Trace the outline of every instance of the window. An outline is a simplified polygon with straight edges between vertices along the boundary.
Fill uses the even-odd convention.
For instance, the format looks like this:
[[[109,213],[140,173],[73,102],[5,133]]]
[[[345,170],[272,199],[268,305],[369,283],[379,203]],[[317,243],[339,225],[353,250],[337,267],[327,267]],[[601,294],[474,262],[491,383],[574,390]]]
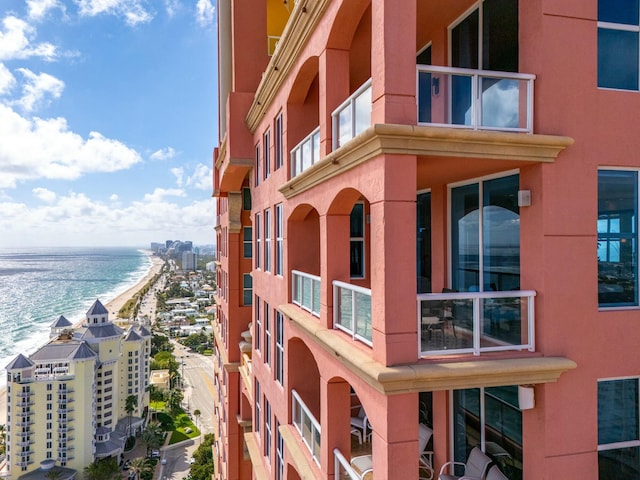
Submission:
[[[520,241],[519,208],[517,202],[517,194],[519,187],[519,175],[504,176],[452,188],[450,194],[451,210],[452,288],[461,291],[499,291],[520,289]]]
[[[360,202],[354,205],[350,215],[350,274],[351,278],[364,278],[364,204]]]
[[[260,270],[261,266],[261,249],[262,245],[261,238],[261,217],[260,213],[256,213],[255,218],[255,237],[256,235],[255,243],[256,243],[254,251],[256,252],[255,259],[255,268]]]
[[[250,306],[252,301],[253,296],[252,287],[252,279],[251,274],[243,274],[243,306]]]
[[[272,239],[271,235],[272,233],[271,210],[267,208],[264,213],[264,250],[265,248],[264,257],[264,268],[265,272],[271,272],[271,243]]]
[[[431,271],[432,267],[431,258],[431,200],[429,192],[418,194],[416,203],[417,213],[416,219],[417,221],[416,238],[417,242],[417,293],[431,293]]]
[[[254,344],[254,349],[258,352],[261,348],[261,338],[262,332],[261,327],[262,329],[261,322],[261,310],[260,299],[256,294],[255,298],[254,311],[255,321]]]
[[[244,258],[252,258],[252,243],[253,239],[252,237],[253,233],[252,231],[252,227],[244,227],[243,232],[243,254]]]
[[[258,143],[255,148],[255,163],[254,170],[255,168],[254,182],[254,186],[256,186],[257,187],[260,183],[261,168],[260,155],[260,146]]]
[[[270,175],[271,166],[270,165],[270,130],[267,130],[263,136],[263,152],[264,174],[265,181]]]
[[[275,127],[275,170],[279,169],[283,164],[283,115],[281,111],[276,118]]]
[[[271,457],[271,451],[272,429],[272,423],[271,409],[270,402],[265,398],[264,424],[265,428],[264,450],[264,454],[270,461]]]
[[[276,275],[283,275],[283,204],[279,204],[275,206],[276,216],[275,223],[276,247],[275,270]]]
[[[506,453],[502,455],[494,455],[494,461],[509,479],[523,479],[522,456],[522,414],[518,406],[518,386],[510,386],[479,388],[459,390],[453,391],[453,413],[452,417],[454,445],[454,461],[466,462],[469,451],[478,444],[483,452],[489,449]]]
[[[268,303],[264,301],[264,327],[265,331],[264,348],[264,362],[270,366],[271,360],[271,326],[270,315],[271,311]]]
[[[276,311],[275,318],[276,341],[275,376],[277,381],[283,386],[284,356],[284,335],[283,331],[284,321],[284,316],[278,311]]]
[[[637,479],[640,473],[640,428],[639,379],[634,377],[629,379],[605,380],[598,382],[598,461],[599,479],[607,479],[626,480]]]
[[[637,245],[638,241],[637,225],[638,221],[638,171],[600,170],[598,174],[598,217],[597,224],[598,292],[599,306],[604,307],[638,305]]]
[[[255,420],[254,418],[255,431],[258,435],[260,434],[261,418],[261,391],[260,384],[257,379],[255,382]]]
[[[626,90],[639,90],[639,49],[640,17],[638,0],[598,0],[598,87],[610,88]]]
[[[250,188],[246,187],[245,186],[242,190],[242,194],[243,210],[245,210],[250,211],[252,207],[251,196],[251,192]]]

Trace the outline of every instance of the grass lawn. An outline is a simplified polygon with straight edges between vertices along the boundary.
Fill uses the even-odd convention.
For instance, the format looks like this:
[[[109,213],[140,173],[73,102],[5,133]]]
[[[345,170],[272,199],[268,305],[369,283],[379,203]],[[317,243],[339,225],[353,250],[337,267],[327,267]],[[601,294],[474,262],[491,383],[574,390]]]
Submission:
[[[157,417],[161,424],[164,430],[173,432],[169,444],[174,444],[192,438],[196,438],[200,435],[200,431],[186,413],[182,409],[178,413],[173,416],[163,412],[158,412]],[[187,429],[190,429],[189,433],[187,433]]]
[[[165,410],[165,405],[167,404],[163,401],[151,401],[150,404],[150,408],[159,412],[161,412]]]

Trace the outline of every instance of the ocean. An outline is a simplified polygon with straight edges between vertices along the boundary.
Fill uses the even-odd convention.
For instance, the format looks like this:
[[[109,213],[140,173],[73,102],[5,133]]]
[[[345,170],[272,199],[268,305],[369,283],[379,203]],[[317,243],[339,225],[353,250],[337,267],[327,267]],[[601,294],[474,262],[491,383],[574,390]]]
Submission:
[[[49,339],[50,325],[62,315],[73,323],[79,322],[96,299],[106,303],[136,284],[146,275],[152,264],[148,252],[134,248],[0,248],[0,372],[18,353],[31,354]],[[5,375],[0,373],[0,386],[6,385]]]

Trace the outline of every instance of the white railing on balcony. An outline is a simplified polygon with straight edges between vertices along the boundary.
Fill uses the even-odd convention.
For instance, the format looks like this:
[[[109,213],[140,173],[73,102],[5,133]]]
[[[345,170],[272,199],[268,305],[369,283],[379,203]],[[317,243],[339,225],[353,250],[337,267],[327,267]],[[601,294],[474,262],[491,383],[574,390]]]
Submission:
[[[339,329],[348,333],[354,338],[372,347],[371,299],[371,290],[366,288],[361,287],[338,281],[333,281],[334,315],[334,328]]]
[[[337,447],[334,451],[334,459],[335,457],[334,468],[335,478],[338,479],[360,480],[361,476],[352,468],[349,461],[344,457]]]
[[[481,130],[495,130],[533,133],[533,87],[535,75],[520,73],[490,71],[438,66],[417,65],[417,86],[418,124],[466,128]]]
[[[292,422],[298,431],[316,463],[320,466],[321,431],[321,428],[319,423],[295,390],[292,390]]]
[[[297,145],[292,149],[290,154],[291,162],[291,176],[292,178],[300,174],[307,169],[320,160],[320,129],[318,127],[306,137]]]
[[[308,311],[319,318],[320,315],[320,277],[292,269],[292,299],[293,303]]]
[[[371,126],[371,78],[360,87],[332,113],[333,150],[338,148]]]
[[[478,355],[483,352],[513,350],[535,350],[534,336],[535,318],[534,305],[535,291],[508,291],[500,292],[471,292],[427,294],[417,294],[417,301],[419,350],[421,355],[443,355],[465,353],[471,353]]]

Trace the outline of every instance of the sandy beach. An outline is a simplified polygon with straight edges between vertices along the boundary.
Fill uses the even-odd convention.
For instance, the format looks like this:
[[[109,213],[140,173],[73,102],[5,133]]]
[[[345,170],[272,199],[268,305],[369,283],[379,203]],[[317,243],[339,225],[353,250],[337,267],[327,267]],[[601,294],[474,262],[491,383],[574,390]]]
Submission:
[[[121,294],[105,303],[102,299],[104,306],[109,310],[110,320],[115,322],[117,319],[117,313],[123,305],[146,285],[152,277],[161,271],[164,261],[159,257],[152,255],[150,257],[152,261],[152,266],[146,275],[136,284]],[[6,413],[7,409],[6,400],[6,386],[0,386],[0,424],[6,424]],[[115,315],[114,315],[110,312],[115,312]]]

